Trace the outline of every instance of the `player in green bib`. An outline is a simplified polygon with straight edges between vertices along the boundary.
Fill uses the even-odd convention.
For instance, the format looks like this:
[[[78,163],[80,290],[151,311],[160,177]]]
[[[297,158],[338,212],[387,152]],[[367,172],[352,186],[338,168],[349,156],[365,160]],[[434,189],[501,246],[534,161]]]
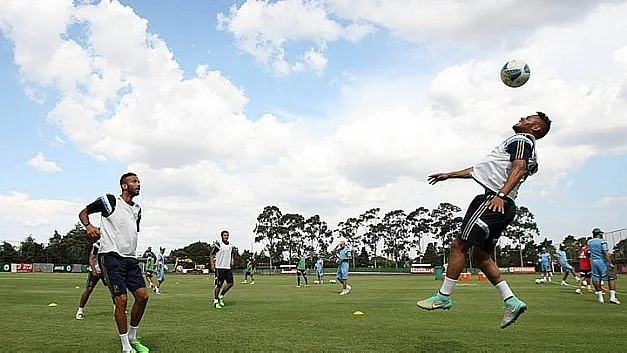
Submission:
[[[148,256],[146,262],[146,264],[145,275],[150,287],[153,291],[155,290],[156,286],[153,281],[153,277],[156,267],[155,262],[155,258],[152,256]]]
[[[299,257],[299,261],[297,267],[297,287],[301,287],[300,282],[301,284],[301,276],[304,278],[305,286],[308,287],[308,282],[306,274],[306,259],[304,255],[300,255]]]
[[[251,278],[251,285],[254,284],[254,271],[252,259],[248,259],[245,271],[245,278],[243,282],[243,284],[246,284],[249,275]]]

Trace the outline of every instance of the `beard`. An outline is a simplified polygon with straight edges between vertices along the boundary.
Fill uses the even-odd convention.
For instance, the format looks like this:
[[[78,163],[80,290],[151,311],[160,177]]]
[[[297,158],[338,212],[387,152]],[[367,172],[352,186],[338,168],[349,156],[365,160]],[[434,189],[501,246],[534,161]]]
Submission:
[[[515,133],[519,133],[524,132],[524,130],[520,125],[519,127],[516,123],[516,125],[512,126],[512,130],[513,129]]]

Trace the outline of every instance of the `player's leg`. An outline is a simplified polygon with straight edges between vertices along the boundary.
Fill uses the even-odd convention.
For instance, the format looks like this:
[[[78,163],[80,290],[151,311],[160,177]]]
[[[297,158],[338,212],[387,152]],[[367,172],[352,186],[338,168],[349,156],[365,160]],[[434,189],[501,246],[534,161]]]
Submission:
[[[102,277],[102,275],[94,276],[93,272],[89,272],[87,281],[85,289],[81,296],[79,307],[75,316],[76,319],[80,320],[84,319],[84,309],[91,294],[94,288],[98,283]]]
[[[127,271],[127,287],[132,293],[135,299],[134,303],[131,310],[131,318],[128,333],[128,338],[131,345],[136,351],[142,353],[147,352],[150,350],[141,343],[137,336],[137,331],[140,323],[145,311],[149,297],[147,289],[141,273],[141,269],[137,260],[135,259],[124,259]]]
[[[308,288],[308,281],[307,277],[306,270],[303,270],[302,272],[302,276],[304,280],[306,288],[307,286]]]
[[[249,284],[253,285],[254,283],[254,274],[252,271],[250,274],[251,279],[251,283]]]
[[[610,291],[610,303],[615,304],[620,304],[620,302],[616,297],[616,283],[615,279],[617,274],[616,275],[616,270],[613,268],[609,268],[608,271],[608,284]]]
[[[298,268],[296,272],[297,278],[297,287],[301,288],[301,280],[300,275],[301,277],[301,272]]]
[[[477,195],[470,204],[461,225],[462,233],[451,243],[450,250],[450,257],[446,275],[438,293],[426,299],[416,302],[420,308],[427,310],[442,309],[447,310],[452,307],[452,301],[450,297],[458,281],[458,279],[467,261],[467,253],[473,244],[466,239],[472,228],[477,227],[476,222],[486,209],[488,198],[484,195]]]
[[[342,286],[342,290],[340,293],[340,295],[342,295],[346,294],[346,286],[347,284],[345,280],[343,280],[342,265],[343,264],[339,263],[337,269],[336,274],[336,278],[341,285]]]
[[[214,299],[213,306],[218,309],[223,307],[222,306],[219,301],[220,293],[220,292],[225,279],[225,277],[224,270],[220,269],[215,269],[215,280],[214,295]]]
[[[595,290],[597,297],[597,301],[600,303],[604,303],[602,287],[601,286],[601,281],[604,277],[603,268],[602,264],[596,260],[592,260],[592,280]]]
[[[226,282],[226,286],[224,286],[218,298],[219,303],[222,307],[225,305],[223,299],[227,292],[232,288],[234,284],[234,280],[233,276],[232,271],[231,269],[222,270],[224,271],[224,281]]]
[[[163,269],[159,270],[161,271],[157,271],[157,283],[156,288],[155,290],[156,294],[161,294],[160,292],[160,288],[161,284],[165,281],[165,270]]]
[[[124,262],[122,258],[118,256],[110,254],[100,254],[99,258],[102,270],[109,288],[114,299],[115,307],[114,316],[118,329],[123,351],[128,353],[133,349],[130,343],[128,335],[128,326],[126,313],[127,301],[126,270]]]
[[[245,273],[245,277],[242,283],[245,284],[247,283],[247,279],[248,279],[249,272],[246,271]]]

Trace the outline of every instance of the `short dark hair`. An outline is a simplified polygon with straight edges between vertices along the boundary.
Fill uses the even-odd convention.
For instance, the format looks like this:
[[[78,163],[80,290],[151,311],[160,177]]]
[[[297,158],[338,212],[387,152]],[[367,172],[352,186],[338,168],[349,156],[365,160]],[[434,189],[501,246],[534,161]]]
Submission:
[[[228,236],[229,234],[230,233],[226,230],[222,230],[224,231],[221,231],[221,236],[222,236],[226,233]]]
[[[549,118],[545,113],[539,111],[537,112],[536,113],[538,117],[539,117],[543,124],[543,128],[538,134],[535,138],[540,139],[547,135],[549,131],[550,130],[552,121]]]
[[[134,176],[136,177],[137,176],[136,174],[131,172],[126,172],[128,173],[123,174],[120,179],[120,186],[122,186],[125,182],[126,178]]]

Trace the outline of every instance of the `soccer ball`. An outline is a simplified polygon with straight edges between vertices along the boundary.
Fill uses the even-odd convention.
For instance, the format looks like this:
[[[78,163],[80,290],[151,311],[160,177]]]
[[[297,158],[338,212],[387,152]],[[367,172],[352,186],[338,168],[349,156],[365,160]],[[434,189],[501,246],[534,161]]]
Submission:
[[[328,282],[330,283],[336,283],[336,280],[333,280],[333,279]]]
[[[506,63],[502,68],[500,73],[502,82],[506,85],[510,87],[519,87],[525,84],[528,80],[530,76],[530,68],[524,61],[520,60],[511,60]]]
[[[535,283],[538,284],[542,283],[541,282],[541,279],[535,279]]]
[[[314,284],[319,284],[319,281],[318,280],[314,280]]]

